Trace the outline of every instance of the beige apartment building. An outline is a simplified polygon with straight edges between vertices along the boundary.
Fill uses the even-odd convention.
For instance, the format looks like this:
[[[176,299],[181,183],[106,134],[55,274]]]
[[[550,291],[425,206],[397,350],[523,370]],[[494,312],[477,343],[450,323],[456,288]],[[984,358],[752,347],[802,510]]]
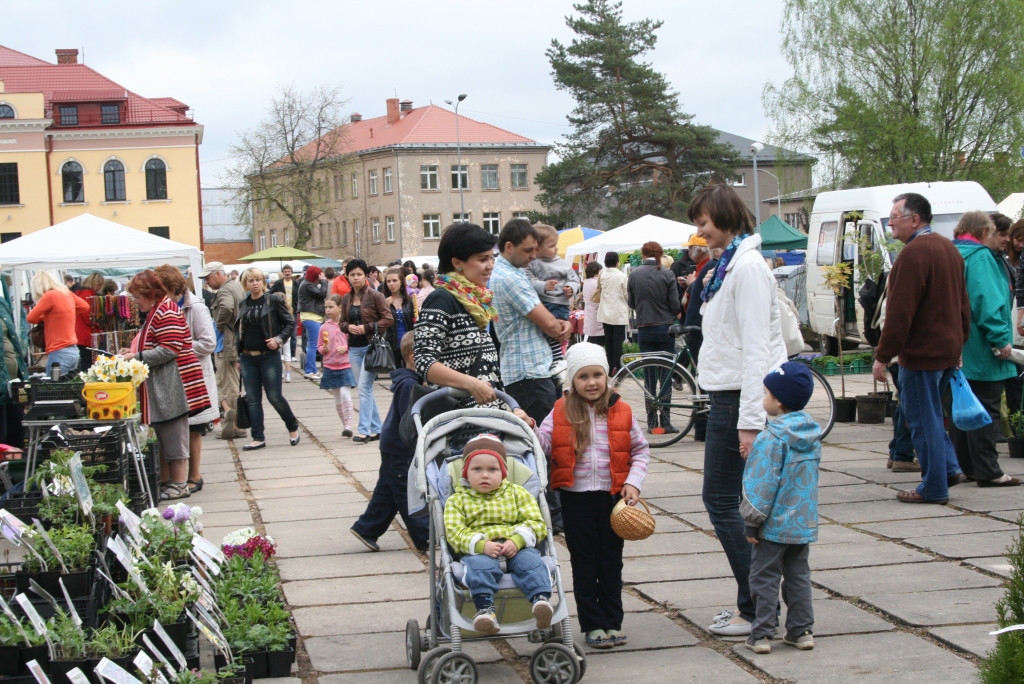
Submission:
[[[350,166],[330,178],[335,208],[318,226],[307,249],[321,255],[339,259],[356,256],[378,266],[399,258],[435,255],[443,228],[459,220],[473,221],[496,235],[506,221],[542,209],[536,198],[538,190],[533,178],[545,165],[550,147],[491,125],[458,115],[458,137],[461,142],[461,169],[457,149],[455,112],[433,105],[414,109],[411,101],[386,100],[387,115],[368,120],[355,113],[341,132],[344,142],[341,152],[354,155]],[[291,244],[286,222],[258,210],[254,216],[254,250],[258,250],[281,244]]]

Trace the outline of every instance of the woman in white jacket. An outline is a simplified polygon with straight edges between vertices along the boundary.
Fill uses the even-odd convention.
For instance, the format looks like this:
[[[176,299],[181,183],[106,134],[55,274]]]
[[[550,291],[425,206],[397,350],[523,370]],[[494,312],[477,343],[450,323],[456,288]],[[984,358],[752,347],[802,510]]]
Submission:
[[[629,312],[626,275],[618,269],[619,258],[616,252],[607,252],[604,257],[605,268],[600,272],[598,278],[601,295],[597,316],[598,321],[603,325],[605,336],[605,345],[610,377],[614,377],[619,368],[629,317]]]
[[[739,508],[745,459],[758,432],[764,428],[767,416],[763,407],[763,378],[772,370],[787,360],[781,329],[776,283],[760,253],[761,237],[754,234],[754,219],[737,194],[729,185],[718,184],[705,186],[692,200],[687,214],[711,249],[725,249],[717,267],[710,271],[700,301],[689,304],[702,306],[704,340],[698,363],[699,385],[711,394],[707,426],[702,498],[718,538],[726,554],[738,586],[737,611],[727,611],[717,616],[709,630],[718,635],[748,636],[755,613],[748,583],[751,554]]]

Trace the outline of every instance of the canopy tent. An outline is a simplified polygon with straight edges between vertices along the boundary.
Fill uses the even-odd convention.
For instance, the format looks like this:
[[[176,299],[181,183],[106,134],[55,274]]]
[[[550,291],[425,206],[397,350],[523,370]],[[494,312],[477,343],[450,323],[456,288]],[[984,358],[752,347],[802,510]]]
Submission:
[[[997,206],[998,211],[1015,221],[1021,217],[1021,213],[1024,208],[1024,193],[1012,193],[1001,202]]]
[[[807,249],[808,235],[794,228],[774,214],[761,224],[759,231],[762,237],[762,250],[784,250]]]
[[[28,234],[0,245],[0,269],[12,270],[16,301],[22,301],[22,289],[26,273],[44,270],[59,270],[99,268],[128,268],[143,269],[165,264],[188,266],[192,271],[197,293],[201,290],[201,284],[197,279],[202,263],[201,253],[198,248],[166,239],[86,213],[61,223]]]
[[[417,255],[413,256],[406,256],[401,259],[403,263],[410,260],[413,261],[417,268],[421,267],[424,264],[429,264],[434,270],[438,266],[439,260],[436,255]]]
[[[578,255],[596,253],[601,254],[608,252],[630,252],[640,248],[645,242],[652,241],[659,243],[663,249],[681,247],[697,230],[695,226],[651,215],[646,215],[629,223],[568,247],[566,251],[566,260]]]
[[[559,257],[564,258],[568,247],[579,243],[585,240],[601,235],[601,231],[594,229],[577,226],[578,227],[558,231],[559,236],[558,243],[558,253]]]

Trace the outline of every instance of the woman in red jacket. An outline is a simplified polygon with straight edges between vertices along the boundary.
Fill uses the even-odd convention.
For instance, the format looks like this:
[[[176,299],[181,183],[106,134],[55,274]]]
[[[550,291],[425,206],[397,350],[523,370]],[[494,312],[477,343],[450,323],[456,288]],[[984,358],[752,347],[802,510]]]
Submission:
[[[80,370],[87,371],[92,364],[92,354],[86,349],[93,346],[92,334],[101,331],[92,321],[91,307],[85,311],[77,310],[76,315],[75,328],[78,348],[80,353]],[[97,272],[92,272],[82,283],[82,287],[73,293],[89,304],[89,297],[98,296],[105,282],[104,276]]]
[[[80,363],[80,355],[76,343],[75,323],[78,313],[90,311],[88,305],[81,299],[75,296],[51,271],[38,271],[31,280],[31,289],[36,305],[27,315],[27,322],[31,324],[44,323],[45,349],[47,356],[46,373],[50,372],[51,366],[59,363],[62,375],[78,370]]]

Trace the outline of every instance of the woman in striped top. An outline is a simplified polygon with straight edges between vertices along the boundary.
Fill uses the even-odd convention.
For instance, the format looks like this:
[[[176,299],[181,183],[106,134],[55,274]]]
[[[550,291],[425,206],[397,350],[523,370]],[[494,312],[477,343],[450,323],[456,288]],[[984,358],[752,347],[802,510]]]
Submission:
[[[142,384],[141,399],[142,422],[153,427],[156,433],[162,459],[161,481],[167,478],[160,494],[161,500],[186,498],[191,494],[187,484],[189,449],[189,433],[188,418],[210,408],[211,404],[204,381],[201,363],[192,348],[191,331],[178,306],[168,298],[164,284],[152,270],[145,270],[133,277],[126,288],[146,318],[130,349],[120,350],[125,359],[137,358],[149,367],[149,378]]]

